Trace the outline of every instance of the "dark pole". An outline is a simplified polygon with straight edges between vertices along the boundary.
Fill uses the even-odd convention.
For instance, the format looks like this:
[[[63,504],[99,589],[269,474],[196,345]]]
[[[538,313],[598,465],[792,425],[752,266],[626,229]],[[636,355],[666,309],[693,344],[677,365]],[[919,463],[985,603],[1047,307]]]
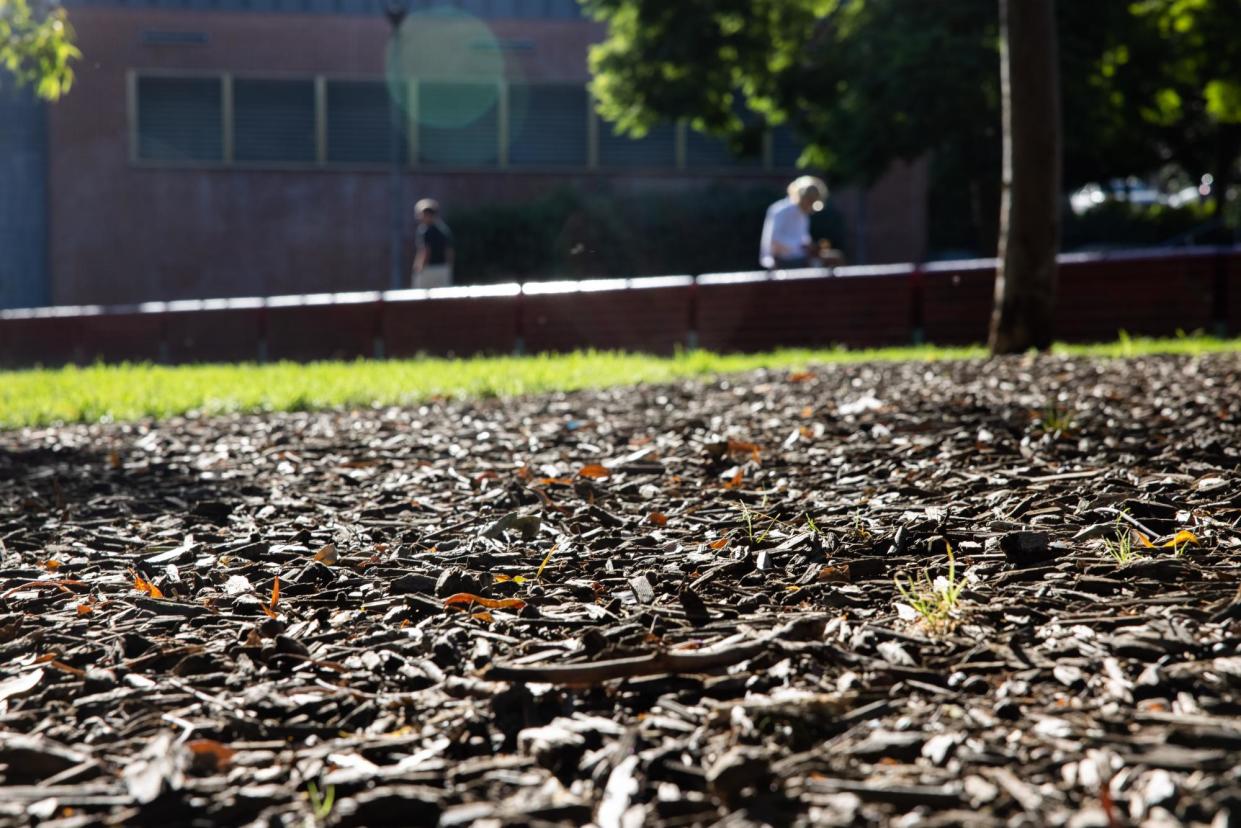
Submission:
[[[407,14],[406,0],[386,0],[385,15],[391,27],[390,49],[389,54],[393,101],[390,107],[390,150],[391,172],[390,195],[391,203],[390,252],[390,289],[398,289],[407,286],[403,260],[404,204],[402,158],[402,146],[406,121],[405,110],[408,99],[401,49],[400,27]]]

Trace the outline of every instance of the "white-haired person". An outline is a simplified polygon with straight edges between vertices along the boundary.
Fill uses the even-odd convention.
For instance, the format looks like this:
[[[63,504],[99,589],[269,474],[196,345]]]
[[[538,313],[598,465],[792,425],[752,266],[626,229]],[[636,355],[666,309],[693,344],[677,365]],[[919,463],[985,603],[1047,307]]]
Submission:
[[[433,199],[425,198],[417,202],[415,210],[418,220],[415,243],[415,254],[413,266],[413,288],[445,287],[452,284],[452,269],[454,257],[453,237],[451,231],[441,218],[439,204]]]
[[[828,242],[815,244],[810,234],[810,215],[823,209],[828,196],[828,188],[820,178],[806,175],[798,178],[787,186],[788,195],[768,208],[763,226],[760,249],[760,264],[767,269],[788,269],[841,263],[842,259],[837,251],[833,250]]]

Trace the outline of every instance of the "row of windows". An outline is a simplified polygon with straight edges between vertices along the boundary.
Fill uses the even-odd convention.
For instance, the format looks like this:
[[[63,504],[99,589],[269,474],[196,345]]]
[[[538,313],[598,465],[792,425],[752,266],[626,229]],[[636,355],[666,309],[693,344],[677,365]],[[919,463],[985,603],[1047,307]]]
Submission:
[[[223,163],[351,165],[390,164],[396,151],[404,164],[432,167],[766,168],[792,168],[801,150],[786,129],[768,133],[761,150],[748,157],[736,157],[724,142],[674,123],[660,126],[638,140],[616,134],[593,114],[586,88],[574,85],[525,85],[466,82],[416,81],[397,88],[378,80],[270,79],[136,75],[131,78],[132,148],[134,160],[171,163]]]
[[[148,9],[189,9],[201,11],[241,11],[307,13],[314,14],[349,14],[373,16],[382,16],[386,3],[382,0],[65,0],[65,4],[71,8],[78,6],[118,6]],[[445,9],[449,9],[483,18],[548,19],[576,19],[583,16],[576,0],[409,0],[408,9],[414,13]]]

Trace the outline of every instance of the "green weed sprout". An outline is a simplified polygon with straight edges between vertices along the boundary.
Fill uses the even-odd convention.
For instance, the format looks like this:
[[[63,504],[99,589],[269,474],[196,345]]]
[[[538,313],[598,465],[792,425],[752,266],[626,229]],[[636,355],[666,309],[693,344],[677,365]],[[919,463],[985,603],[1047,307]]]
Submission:
[[[899,595],[917,614],[925,626],[936,632],[945,631],[951,627],[960,596],[965,586],[964,580],[957,577],[954,553],[949,544],[947,553],[948,571],[946,576],[932,577],[930,570],[926,569],[902,583],[900,577],[893,579]]]
[[[326,820],[333,810],[335,798],[335,790],[334,785],[327,785],[322,794],[314,781],[307,781],[307,792],[315,817],[321,821]]]
[[[1041,422],[1044,431],[1048,433],[1066,433],[1072,429],[1074,424],[1071,407],[1052,402],[1046,405],[1043,411]]]

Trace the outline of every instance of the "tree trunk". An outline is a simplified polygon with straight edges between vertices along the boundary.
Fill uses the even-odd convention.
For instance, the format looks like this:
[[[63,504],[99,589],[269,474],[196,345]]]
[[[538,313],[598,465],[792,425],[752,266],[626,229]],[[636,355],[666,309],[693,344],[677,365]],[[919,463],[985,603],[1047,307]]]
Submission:
[[[1061,178],[1061,151],[1057,43],[1054,0],[1000,0],[1001,83],[1003,112],[1003,178],[995,301],[989,343],[991,354],[1016,353],[1032,348],[1046,350],[1052,343]]]

